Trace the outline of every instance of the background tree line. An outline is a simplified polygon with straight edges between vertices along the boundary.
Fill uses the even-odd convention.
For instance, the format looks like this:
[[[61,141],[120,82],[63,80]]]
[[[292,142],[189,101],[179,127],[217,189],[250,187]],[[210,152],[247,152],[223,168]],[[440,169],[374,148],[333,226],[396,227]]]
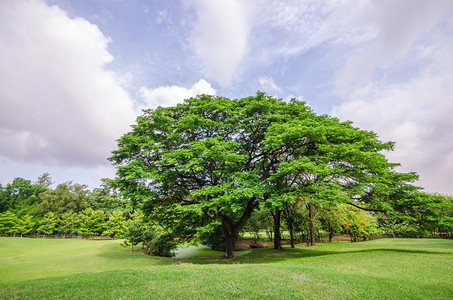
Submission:
[[[172,232],[151,218],[144,215],[143,207],[133,210],[130,201],[121,198],[105,181],[101,187],[90,191],[85,186],[68,182],[59,185],[54,189],[49,188],[52,184],[49,174],[45,173],[34,182],[20,178],[14,179],[12,183],[0,188],[2,210],[0,214],[0,234],[9,236],[56,237],[64,238],[77,236],[88,237],[100,235],[126,239],[124,244],[133,248],[140,243],[150,255],[171,256],[177,244],[190,239],[181,239],[176,231]],[[259,246],[265,237],[272,240],[284,230],[289,236],[288,241],[292,247],[297,243],[313,244],[311,230],[315,230],[313,235],[318,242],[327,237],[329,242],[337,235],[348,234],[352,241],[363,240],[383,234],[395,237],[431,237],[452,238],[452,222],[453,218],[452,197],[417,192],[409,199],[410,205],[405,203],[406,214],[388,214],[364,211],[344,204],[321,207],[311,219],[306,203],[303,199],[285,203],[282,208],[280,230],[276,232],[272,211],[263,206],[256,208],[241,230],[241,234],[253,234],[255,246]],[[200,234],[197,238],[199,242],[211,246],[215,249],[224,250],[225,242],[221,233],[217,230]]]
[[[86,186],[69,181],[58,185],[53,190],[49,173],[45,173],[35,182],[20,178],[16,178],[4,187],[0,185],[0,233],[4,235],[19,236],[56,236],[63,237],[78,235],[85,237],[100,235],[105,235],[117,238],[124,222],[128,219],[132,209],[129,205],[130,201],[122,198],[104,182],[102,186],[91,191]]]

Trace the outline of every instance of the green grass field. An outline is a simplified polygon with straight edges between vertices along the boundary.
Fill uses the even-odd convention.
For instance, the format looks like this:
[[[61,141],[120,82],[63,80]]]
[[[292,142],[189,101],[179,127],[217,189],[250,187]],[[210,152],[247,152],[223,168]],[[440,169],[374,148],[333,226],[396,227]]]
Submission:
[[[453,241],[417,239],[385,239],[356,243],[344,242],[324,243],[312,248],[301,245],[294,249],[286,248],[280,252],[270,249],[260,249],[244,252],[233,261],[218,260],[219,252],[201,248],[198,253],[201,257],[183,258],[179,259],[152,257],[121,247],[119,241],[95,241],[72,239],[63,240],[51,239],[0,238],[0,299],[176,299],[230,299],[234,298],[249,299],[287,299],[291,298],[324,299],[453,299]]]

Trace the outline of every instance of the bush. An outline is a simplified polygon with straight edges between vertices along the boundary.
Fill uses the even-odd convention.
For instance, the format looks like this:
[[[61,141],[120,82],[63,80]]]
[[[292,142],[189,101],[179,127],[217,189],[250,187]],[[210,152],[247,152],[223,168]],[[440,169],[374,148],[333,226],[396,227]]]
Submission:
[[[165,234],[158,234],[152,239],[148,245],[148,246],[147,254],[152,255],[166,257],[170,257],[174,256],[174,254],[173,249],[174,251],[178,243],[176,243],[174,238],[171,234],[167,233]]]
[[[224,238],[220,228],[219,227],[215,227],[211,232],[203,232],[200,236],[200,240],[201,244],[209,246],[213,249],[219,251],[225,251],[226,246]]]

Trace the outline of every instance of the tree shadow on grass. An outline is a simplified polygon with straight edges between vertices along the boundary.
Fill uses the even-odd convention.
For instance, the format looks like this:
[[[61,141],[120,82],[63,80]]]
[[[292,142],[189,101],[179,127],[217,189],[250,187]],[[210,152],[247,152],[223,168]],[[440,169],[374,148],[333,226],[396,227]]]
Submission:
[[[105,245],[105,251],[97,255],[112,260],[132,260],[149,258],[151,265],[191,264],[203,265],[206,264],[248,264],[271,263],[277,263],[297,259],[301,259],[320,256],[337,255],[357,253],[367,253],[378,252],[414,254],[426,254],[431,255],[435,254],[452,255],[448,252],[434,251],[416,250],[396,248],[380,248],[349,250],[325,250],[320,247],[314,247],[296,246],[296,248],[291,248],[285,247],[281,250],[277,250],[270,248],[261,248],[250,250],[240,251],[236,251],[236,259],[231,260],[220,258],[223,252],[211,250],[206,250],[206,253],[200,253],[194,257],[182,258],[167,258],[151,256],[146,255],[143,251],[139,251],[140,247],[134,247],[134,252],[129,248],[123,247],[118,245],[118,249],[112,251],[111,245]]]
[[[446,252],[431,251],[385,248],[381,248],[357,250],[335,251],[305,248],[283,248],[282,250],[278,250],[266,248],[261,249],[255,249],[246,255],[236,256],[236,259],[232,260],[208,257],[196,257],[181,259],[181,263],[200,264],[248,264],[271,263],[277,263],[289,260],[297,259],[301,259],[320,256],[337,255],[360,253],[365,253],[380,252],[413,254],[444,255],[452,255]]]

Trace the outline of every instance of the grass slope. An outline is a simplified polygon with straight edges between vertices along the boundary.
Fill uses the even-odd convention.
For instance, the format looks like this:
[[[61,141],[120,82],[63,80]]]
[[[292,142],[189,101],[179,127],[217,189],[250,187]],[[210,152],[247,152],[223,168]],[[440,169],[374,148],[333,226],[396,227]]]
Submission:
[[[325,298],[336,299],[453,299],[453,241],[414,239],[384,239],[361,243],[337,242],[330,244],[321,244],[313,248],[301,246],[294,249],[286,248],[282,251],[267,249],[258,249],[240,256],[234,261],[217,260],[215,251],[205,250],[202,258],[171,259],[146,256],[141,253],[128,251],[120,246],[118,241],[103,241],[0,238],[0,298],[9,299],[43,298],[74,299],[148,299],[152,298],[173,299],[189,298],[204,299],[229,299],[233,298],[262,299],[302,298],[313,299]]]

